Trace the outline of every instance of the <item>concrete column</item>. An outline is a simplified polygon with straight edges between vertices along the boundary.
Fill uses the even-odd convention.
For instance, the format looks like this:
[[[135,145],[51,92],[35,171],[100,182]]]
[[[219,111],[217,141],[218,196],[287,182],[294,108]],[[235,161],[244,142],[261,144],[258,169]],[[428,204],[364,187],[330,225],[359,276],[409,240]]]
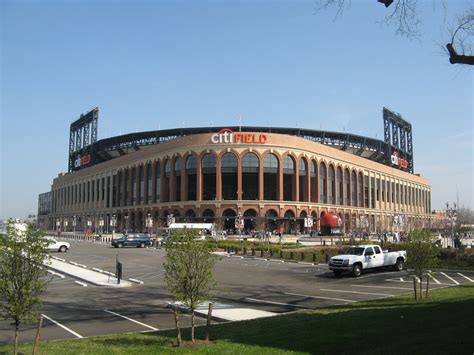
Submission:
[[[259,201],[264,200],[264,176],[263,161],[259,155],[259,163],[258,182],[258,199],[261,200]]]
[[[202,164],[201,160],[202,160],[199,156],[197,159],[197,174],[196,178],[197,182],[197,189],[196,200],[198,201],[202,201]]]
[[[216,161],[216,200],[222,200],[222,181],[221,160],[219,156],[217,156]],[[218,216],[216,211],[216,217]]]
[[[237,198],[238,200],[242,200],[243,189],[242,184],[242,161],[241,156],[238,156],[237,159],[238,159],[237,178]]]

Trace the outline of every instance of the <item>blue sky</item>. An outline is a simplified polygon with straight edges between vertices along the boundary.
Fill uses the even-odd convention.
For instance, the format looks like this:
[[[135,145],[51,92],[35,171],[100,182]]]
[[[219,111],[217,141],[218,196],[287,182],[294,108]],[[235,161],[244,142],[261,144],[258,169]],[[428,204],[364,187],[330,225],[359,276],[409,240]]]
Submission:
[[[375,1],[354,2],[339,20],[334,21],[334,11],[316,12],[318,1],[47,1],[19,1],[3,0],[0,5],[1,21],[1,107],[0,218],[21,217],[37,212],[37,195],[50,189],[53,177],[67,169],[69,125],[82,113],[99,105],[99,139],[125,133],[185,126],[236,125],[241,115],[243,125],[286,126],[349,132],[383,139],[382,109],[383,105],[401,114],[413,124],[415,171],[432,181],[432,208],[443,208],[445,201],[455,201],[458,190],[460,204],[473,209],[473,72],[471,67],[450,65],[442,47],[448,37],[446,29],[454,15],[473,5],[467,0],[450,1],[446,15],[437,1],[420,1],[422,39],[411,41],[394,35],[394,29],[378,23],[387,10]]]

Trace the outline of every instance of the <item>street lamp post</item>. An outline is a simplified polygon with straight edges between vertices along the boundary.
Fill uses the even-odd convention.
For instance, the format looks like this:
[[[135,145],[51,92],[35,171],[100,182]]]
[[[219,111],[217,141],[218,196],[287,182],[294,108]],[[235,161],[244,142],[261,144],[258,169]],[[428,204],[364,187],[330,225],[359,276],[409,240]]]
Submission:
[[[111,219],[110,221],[110,225],[112,228],[112,238],[116,237],[115,236],[115,232],[116,220],[116,216],[117,215],[113,214]]]
[[[103,217],[100,217],[99,223],[100,229],[100,234],[104,233],[103,232],[104,221]]]
[[[153,226],[153,218],[152,218],[150,213],[147,213],[146,226],[148,230],[148,234],[150,235],[151,238],[151,229]]]
[[[73,232],[75,236],[76,229],[76,225],[77,221],[76,222],[76,217],[74,214],[72,222],[73,228]]]
[[[125,220],[125,234],[128,234],[128,224],[129,216],[127,215],[124,216]]]
[[[453,202],[452,206],[451,207],[447,201],[446,203],[446,214],[449,224],[451,228],[451,236],[454,246],[454,247],[458,247],[457,243],[455,239],[455,226],[457,219],[457,207],[456,203]]]

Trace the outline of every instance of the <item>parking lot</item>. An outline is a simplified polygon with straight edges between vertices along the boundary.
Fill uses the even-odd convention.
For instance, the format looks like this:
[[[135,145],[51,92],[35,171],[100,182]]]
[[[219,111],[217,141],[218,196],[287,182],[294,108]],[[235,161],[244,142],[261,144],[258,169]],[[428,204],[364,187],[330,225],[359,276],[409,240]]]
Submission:
[[[41,336],[43,340],[74,338],[117,333],[160,330],[174,327],[173,312],[166,307],[171,298],[164,286],[163,264],[165,255],[164,249],[144,248],[130,248],[116,249],[107,244],[81,243],[73,242],[68,253],[54,254],[67,260],[83,264],[90,268],[96,268],[114,272],[116,259],[122,262],[124,278],[131,278],[144,282],[127,288],[114,288],[94,286],[88,283],[87,288],[75,283],[75,279],[67,275],[63,278],[54,276],[43,298],[43,307],[41,313],[45,315]],[[344,304],[373,299],[385,298],[412,292],[413,288],[412,280],[406,277],[406,272],[395,272],[386,270],[364,273],[358,279],[348,276],[336,279],[326,265],[318,265],[272,261],[264,259],[222,255],[216,265],[215,276],[217,283],[214,293],[214,301],[220,304],[279,313]],[[429,282],[432,289],[474,282],[474,271],[447,271],[439,270]],[[0,321],[0,343],[13,343],[13,328],[8,321]],[[21,341],[33,341],[36,330],[33,324],[22,327]],[[182,326],[190,326],[190,316],[182,314],[181,319]],[[197,317],[197,324],[203,324],[205,320]]]

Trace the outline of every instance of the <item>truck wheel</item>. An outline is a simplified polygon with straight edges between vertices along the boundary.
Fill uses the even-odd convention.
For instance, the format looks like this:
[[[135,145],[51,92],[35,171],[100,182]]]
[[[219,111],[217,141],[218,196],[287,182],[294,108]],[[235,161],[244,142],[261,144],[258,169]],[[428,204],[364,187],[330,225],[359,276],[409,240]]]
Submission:
[[[359,264],[355,264],[357,265],[354,265],[352,273],[354,277],[359,277],[361,274],[361,270],[362,272],[361,266]]]
[[[404,262],[403,259],[399,258],[394,266],[394,270],[397,271],[402,271],[404,266]]]
[[[333,270],[333,272],[335,276],[336,277],[340,277],[342,275],[342,271],[340,270]]]
[[[59,249],[59,253],[60,251],[62,253],[67,251],[67,247],[63,245],[63,247],[62,245]]]

